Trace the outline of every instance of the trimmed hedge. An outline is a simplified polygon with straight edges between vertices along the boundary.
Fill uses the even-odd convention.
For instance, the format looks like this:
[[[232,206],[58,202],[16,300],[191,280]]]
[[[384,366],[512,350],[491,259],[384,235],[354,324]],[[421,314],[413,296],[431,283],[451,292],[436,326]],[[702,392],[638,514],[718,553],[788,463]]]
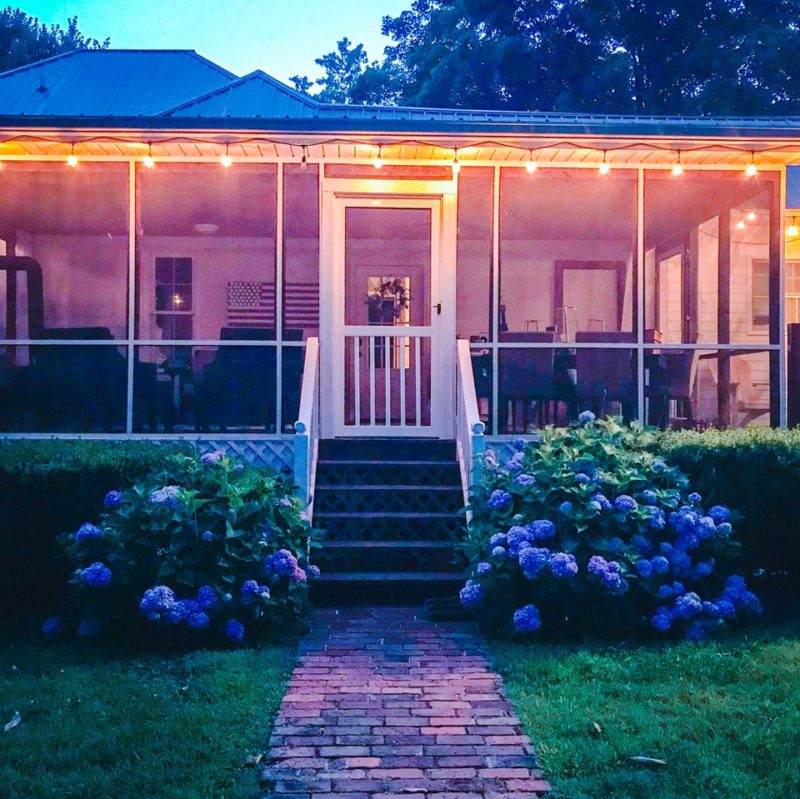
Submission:
[[[688,474],[694,487],[702,494],[706,502],[724,504],[736,509],[743,517],[736,524],[737,537],[743,544],[743,569],[750,572],[763,569],[769,572],[786,572],[790,575],[800,575],[800,427],[788,430],[749,428],[729,431],[708,430],[701,433],[686,431],[660,434],[658,447],[663,456]]]
[[[77,528],[88,519],[96,519],[105,493],[110,489],[144,474],[154,461],[187,445],[164,445],[148,442],[34,440],[0,442],[0,535],[2,539],[2,556],[0,560],[0,614],[13,616],[21,611],[34,612],[50,609],[63,597],[65,583],[71,567],[58,557],[57,533]]]

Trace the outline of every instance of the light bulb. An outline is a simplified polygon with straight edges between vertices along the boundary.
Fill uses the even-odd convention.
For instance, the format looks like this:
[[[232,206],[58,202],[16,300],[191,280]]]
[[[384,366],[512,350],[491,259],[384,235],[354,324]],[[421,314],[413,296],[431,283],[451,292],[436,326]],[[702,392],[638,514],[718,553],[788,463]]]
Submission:
[[[526,165],[526,171],[531,174],[536,172],[538,167],[537,163],[534,161],[529,161]]]
[[[225,168],[229,168],[233,164],[233,160],[228,151],[227,145],[226,150],[224,154],[221,156],[220,161],[221,165]]]
[[[610,165],[604,160],[599,167],[599,173],[602,175],[607,175],[610,171]]]
[[[800,234],[800,230],[797,225],[794,221],[787,229],[787,235],[790,237],[798,237]]]
[[[154,167],[154,160],[152,155],[148,154],[144,156],[143,163],[145,167],[150,168]]]
[[[757,217],[756,213],[753,211],[751,211],[747,214],[746,219],[751,222],[752,222],[756,221]]]
[[[382,146],[379,146],[377,155],[373,162],[375,169],[380,170],[384,164],[382,156]]]
[[[736,224],[736,228],[740,230],[744,230],[746,227],[744,220],[740,219]]]
[[[77,167],[78,163],[78,157],[74,153],[70,153],[67,158],[67,165],[73,168]]]
[[[303,145],[302,151],[302,155],[300,163],[300,168],[302,171],[306,171],[308,167],[307,156],[307,147]]]
[[[454,150],[454,159],[452,165],[452,171],[454,177],[460,172],[461,166],[459,162],[458,155],[458,150]]]
[[[755,161],[755,154],[751,152],[751,160],[750,164],[746,167],[746,175],[751,177],[757,175],[758,171]]]
[[[672,171],[672,175],[675,176],[679,176],[683,174],[683,168],[680,162],[678,162],[673,166]]]

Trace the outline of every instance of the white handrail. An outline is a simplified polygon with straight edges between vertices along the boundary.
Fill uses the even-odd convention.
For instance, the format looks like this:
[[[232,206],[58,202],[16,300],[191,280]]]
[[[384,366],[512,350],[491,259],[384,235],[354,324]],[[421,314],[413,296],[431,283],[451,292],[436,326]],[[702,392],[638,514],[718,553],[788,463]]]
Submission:
[[[465,505],[469,503],[470,488],[478,484],[482,480],[483,458],[485,451],[485,424],[481,421],[476,394],[469,341],[459,338],[456,350],[457,399],[456,408],[456,432],[457,448]]]
[[[318,447],[319,390],[319,338],[310,336],[306,342],[299,411],[299,419],[294,423],[295,437],[294,477],[301,497],[308,503],[309,521],[313,513],[313,499]]]

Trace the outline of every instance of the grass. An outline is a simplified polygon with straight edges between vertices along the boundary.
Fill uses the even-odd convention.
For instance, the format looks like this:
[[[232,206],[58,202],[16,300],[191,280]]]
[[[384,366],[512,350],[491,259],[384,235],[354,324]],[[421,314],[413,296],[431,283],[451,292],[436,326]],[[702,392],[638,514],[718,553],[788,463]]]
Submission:
[[[685,643],[630,647],[605,647],[498,644],[495,653],[509,693],[536,748],[558,799],[781,799],[800,796],[800,771],[797,759],[800,748],[800,627],[792,626],[701,645]],[[630,756],[646,756],[666,761],[666,765],[635,763]]]
[[[8,799],[211,799],[245,799],[257,794],[256,770],[244,764],[248,754],[266,748],[271,721],[280,702],[293,659],[293,647],[272,646],[234,651],[201,651],[168,657],[133,655],[80,643],[51,645],[18,639],[0,640],[0,795]],[[4,734],[1,728],[18,711],[22,716],[20,724]]]

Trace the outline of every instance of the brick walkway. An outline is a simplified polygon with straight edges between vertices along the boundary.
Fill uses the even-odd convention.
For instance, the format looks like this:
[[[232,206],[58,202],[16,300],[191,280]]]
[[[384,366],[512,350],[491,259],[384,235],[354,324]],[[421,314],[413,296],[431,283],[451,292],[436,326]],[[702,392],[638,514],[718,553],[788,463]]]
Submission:
[[[519,721],[504,696],[500,677],[490,668],[485,643],[473,624],[434,623],[416,618],[414,609],[383,608],[316,612],[312,632],[301,644],[300,659],[292,676],[271,737],[270,764],[261,776],[271,796],[298,799],[405,799],[414,794],[442,799],[541,796],[550,789],[536,766],[529,740],[520,730]]]

